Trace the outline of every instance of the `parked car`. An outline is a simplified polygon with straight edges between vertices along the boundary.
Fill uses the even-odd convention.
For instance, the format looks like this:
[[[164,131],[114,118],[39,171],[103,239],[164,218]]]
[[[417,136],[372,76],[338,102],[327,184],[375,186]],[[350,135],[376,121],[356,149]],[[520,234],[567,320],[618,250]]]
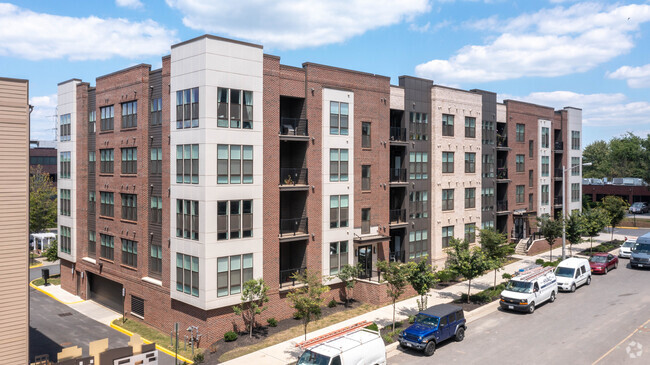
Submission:
[[[630,261],[630,268],[639,268],[650,267],[650,233],[646,233],[644,236],[638,237],[636,243],[633,247],[631,252]]]
[[[640,214],[647,213],[650,209],[647,203],[643,202],[635,202],[630,206],[629,211],[631,213]]]
[[[590,257],[589,261],[590,267],[592,272],[597,273],[607,274],[611,269],[616,269],[618,266],[618,258],[614,255],[607,253],[595,253]]]
[[[500,305],[502,309],[525,311],[532,314],[537,306],[547,301],[554,302],[558,291],[557,279],[553,272],[553,267],[542,267],[538,265],[533,266],[520,270],[506,285],[500,296]]]
[[[591,273],[590,264],[587,259],[581,258],[571,257],[559,263],[555,271],[555,276],[557,277],[559,290],[575,292],[578,287],[585,284],[588,285],[591,283]]]
[[[628,239],[620,246],[619,250],[618,257],[623,258],[630,258],[632,249],[636,243],[636,239]]]
[[[334,337],[326,341],[320,341],[305,350],[298,360],[297,365],[344,365],[371,364],[386,365],[386,353],[384,343],[378,332],[367,329],[360,329],[353,332]]]
[[[421,312],[416,315],[414,324],[403,331],[399,334],[399,342],[402,347],[423,350],[426,356],[432,356],[437,345],[441,342],[453,337],[457,341],[462,341],[465,335],[466,323],[464,313],[461,307],[449,304],[439,304],[431,307]]]

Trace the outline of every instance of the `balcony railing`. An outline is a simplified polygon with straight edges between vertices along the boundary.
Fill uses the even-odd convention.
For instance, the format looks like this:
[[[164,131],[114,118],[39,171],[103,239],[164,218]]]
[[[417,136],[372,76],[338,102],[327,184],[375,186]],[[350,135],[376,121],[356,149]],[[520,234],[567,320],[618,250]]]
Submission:
[[[308,217],[302,217],[300,218],[280,219],[280,236],[294,235],[303,234],[308,234]]]
[[[406,210],[404,209],[393,209],[389,211],[390,223],[393,224],[397,224],[406,223]]]
[[[390,171],[390,182],[397,182],[406,183],[407,181],[407,169],[403,168],[391,168]]]
[[[562,196],[555,196],[554,199],[554,205],[562,205]]]
[[[393,141],[398,141],[405,142],[407,141],[406,128],[394,127],[390,127],[390,140]]]
[[[308,120],[306,119],[294,118],[282,117],[280,121],[280,135],[299,136],[308,136]]]
[[[405,251],[393,251],[389,252],[389,258],[390,262],[405,262]]]
[[[497,179],[508,179],[508,168],[497,168]]]
[[[562,178],[562,168],[555,168],[554,171],[554,177],[558,178]]]
[[[279,271],[280,277],[280,288],[290,286],[295,286],[297,281],[294,277],[294,274],[299,273],[297,274],[302,274],[306,271],[306,267],[302,267],[300,268],[296,268],[281,270]]]
[[[497,201],[497,212],[504,211],[508,211],[508,201],[506,200],[499,200],[501,201]]]
[[[556,141],[554,144],[554,150],[561,150],[565,149],[563,147],[563,142],[561,141]]]
[[[282,186],[306,185],[308,184],[308,168],[280,168],[280,180],[279,184]]]
[[[496,139],[496,143],[497,147],[507,147],[508,145],[507,140],[507,136],[505,136],[497,134]]]

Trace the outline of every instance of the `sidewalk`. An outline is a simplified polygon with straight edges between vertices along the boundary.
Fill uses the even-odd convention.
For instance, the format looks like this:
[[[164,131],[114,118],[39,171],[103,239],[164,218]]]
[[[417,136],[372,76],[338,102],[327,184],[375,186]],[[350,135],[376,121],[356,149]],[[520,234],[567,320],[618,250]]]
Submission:
[[[250,364],[281,365],[296,362],[302,351],[295,345],[304,340],[303,335],[295,338],[234,359],[224,363],[229,365]],[[381,327],[392,325],[392,304],[319,330],[308,333],[307,339],[328,333],[337,329],[366,320],[377,323]],[[450,302],[455,299],[460,298],[461,294],[467,292],[469,282],[465,281],[441,290],[431,290],[428,302],[429,306]],[[512,273],[533,263],[539,258],[548,259],[548,251],[535,256],[512,255],[521,260],[504,267],[497,275],[497,281],[502,282],[501,273]],[[396,304],[396,320],[403,320],[417,312],[417,297],[401,301]],[[476,293],[491,287],[494,282],[494,272],[492,271],[472,281],[471,294]],[[610,233],[604,233],[594,238],[594,246],[611,238]],[[587,241],[573,246],[574,250],[589,248],[591,244]],[[555,248],[553,252],[553,258],[561,256],[561,249]],[[615,234],[614,239],[623,239],[625,236]],[[567,243],[565,254],[569,255],[569,247]],[[472,315],[473,311],[466,314],[468,317]],[[481,311],[482,307],[476,310]]]

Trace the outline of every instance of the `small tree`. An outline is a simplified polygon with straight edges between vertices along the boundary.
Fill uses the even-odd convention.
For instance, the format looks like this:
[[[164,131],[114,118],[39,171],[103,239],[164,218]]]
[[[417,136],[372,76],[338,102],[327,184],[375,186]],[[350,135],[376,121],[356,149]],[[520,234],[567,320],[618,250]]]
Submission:
[[[30,205],[29,228],[32,233],[41,232],[48,228],[56,227],[57,217],[57,199],[56,201],[57,192],[55,187],[48,174],[42,171],[42,167],[40,165],[35,168],[30,168],[30,197],[29,195]]]
[[[420,299],[417,302],[419,311],[424,311],[427,307],[427,299],[429,295],[428,293],[431,288],[433,288],[438,281],[438,276],[434,273],[435,269],[429,264],[426,256],[417,262],[411,261],[407,264],[409,269],[407,280],[418,294],[420,295]]]
[[[356,279],[359,275],[361,271],[361,265],[360,263],[356,265],[351,265],[347,264],[343,266],[335,276],[337,278],[344,284],[345,302],[345,306],[347,307],[353,289],[356,283]]]
[[[263,307],[265,303],[269,301],[269,299],[267,295],[268,287],[262,278],[258,279],[252,279],[244,283],[241,298],[242,304],[233,307],[234,312],[238,315],[241,315],[244,323],[248,325],[249,333],[249,337],[252,337],[252,334],[255,323],[255,317],[263,311],[267,309],[267,307]]]
[[[493,267],[492,261],[488,258],[483,250],[477,247],[470,248],[468,241],[452,238],[450,241],[451,250],[448,252],[447,267],[448,268],[468,280],[468,286],[467,301],[469,304],[471,289],[471,281]]]
[[[388,296],[392,299],[393,309],[392,331],[395,331],[395,320],[396,302],[405,291],[407,284],[408,286],[409,267],[404,264],[396,262],[379,261],[377,265],[380,271],[383,272],[383,279],[388,283],[387,292]]]
[[[604,228],[609,222],[609,217],[607,213],[604,209],[598,207],[593,209],[583,212],[583,222],[584,232],[590,239],[590,253],[593,248],[593,237],[597,236]]]
[[[44,252],[43,255],[46,259],[48,262],[52,262],[58,260],[58,245],[57,240],[53,240],[48,247]]]
[[[552,246],[557,238],[562,236],[562,230],[563,230],[561,218],[555,219],[550,218],[547,214],[537,218],[537,224],[539,228],[541,235],[545,237],[550,247],[550,252],[549,250],[550,257],[549,261],[552,261],[552,252],[553,246]]]
[[[613,242],[613,236],[615,227],[624,219],[626,211],[630,206],[621,198],[617,196],[605,196],[601,203],[601,207],[607,212],[609,219],[609,223],[611,226],[611,239]]]
[[[514,252],[514,249],[507,245],[507,236],[504,234],[493,229],[482,229],[479,234],[481,246],[488,258],[492,261],[494,272],[494,286],[496,289],[497,273],[498,271],[505,262],[508,256]]]
[[[582,236],[585,232],[585,227],[583,215],[578,212],[574,210],[571,214],[566,221],[565,226],[566,238],[570,244],[570,253],[573,257],[572,248],[573,244],[579,244],[582,240]]]
[[[329,291],[329,287],[322,284],[321,276],[316,272],[311,272],[305,269],[304,273],[296,272],[291,277],[304,285],[288,293],[287,296],[291,302],[293,307],[296,311],[296,317],[301,318],[304,328],[304,338],[307,339],[307,327],[313,318],[318,319],[321,314],[321,308],[324,304],[324,299],[322,295]]]

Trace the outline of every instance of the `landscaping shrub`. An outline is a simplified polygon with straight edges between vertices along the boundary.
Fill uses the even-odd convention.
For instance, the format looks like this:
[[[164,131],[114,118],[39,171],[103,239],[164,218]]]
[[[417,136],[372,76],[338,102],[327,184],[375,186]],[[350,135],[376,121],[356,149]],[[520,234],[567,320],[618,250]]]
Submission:
[[[500,294],[503,290],[505,288],[505,284],[500,284],[495,288],[491,288],[472,295],[470,295],[470,301],[478,304],[482,304],[491,302],[499,298]],[[467,301],[467,294],[463,293],[461,296],[460,302]]]
[[[545,262],[545,260],[541,258],[538,258],[535,262],[535,264],[539,265],[543,265]]]
[[[453,281],[457,278],[457,274],[452,271],[447,269],[444,269],[437,272],[436,271],[437,278],[438,278],[440,282],[449,282]]]
[[[298,312],[294,312],[293,317],[294,319],[298,320],[302,319],[302,315]]]
[[[330,308],[333,308],[337,306],[338,304],[336,300],[332,299],[328,304],[329,309]]]
[[[512,278],[512,275],[507,273],[503,273],[502,276],[503,279],[508,280]]]
[[[270,327],[276,327],[278,323],[276,319],[272,317],[272,318],[267,319],[267,322]]]
[[[229,331],[224,334],[224,340],[227,342],[235,341],[238,337],[237,333],[233,331]]]
[[[414,315],[410,315],[408,318],[408,322],[409,324],[413,324],[415,321],[415,317]]]
[[[194,356],[193,361],[195,364],[199,364],[203,363],[204,359],[204,355],[201,351]]]
[[[373,323],[365,327],[366,328],[373,331],[378,331],[378,325],[375,323]]]

